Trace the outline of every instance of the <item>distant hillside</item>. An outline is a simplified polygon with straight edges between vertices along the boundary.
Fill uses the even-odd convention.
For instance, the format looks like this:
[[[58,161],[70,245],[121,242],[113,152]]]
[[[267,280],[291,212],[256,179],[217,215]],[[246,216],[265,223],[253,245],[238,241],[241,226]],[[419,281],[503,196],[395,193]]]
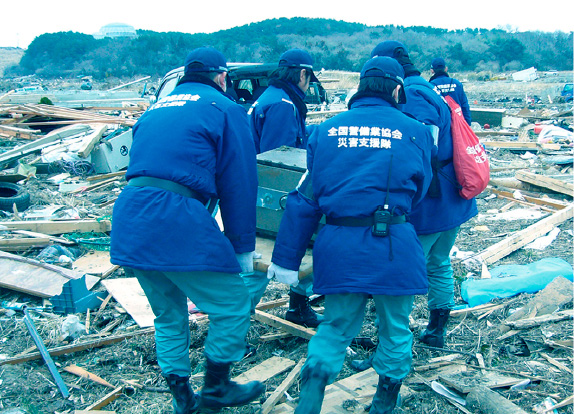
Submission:
[[[517,71],[533,66],[540,70],[573,70],[573,33],[513,32],[502,30],[470,29],[453,31],[428,27],[405,27],[392,25],[372,27],[361,24],[327,19],[293,18],[280,18],[267,20],[209,34],[191,34],[175,32],[158,33],[139,29],[137,39],[95,39],[89,35],[71,32],[50,33],[39,36],[30,44],[18,66],[9,71],[10,75],[17,76],[35,74],[46,78],[90,75],[97,79],[112,77],[133,77],[139,75],[161,76],[171,69],[181,65],[188,51],[200,46],[212,46],[223,52],[230,62],[275,62],[283,51],[295,47],[305,48],[314,56],[316,68],[358,72],[376,44],[384,40],[400,40],[407,46],[412,60],[422,70],[427,70],[434,57],[443,56],[452,72],[468,71],[485,72]]]
[[[0,47],[0,77],[3,77],[5,69],[11,66],[16,65],[19,63],[25,51],[23,49],[11,47]]]

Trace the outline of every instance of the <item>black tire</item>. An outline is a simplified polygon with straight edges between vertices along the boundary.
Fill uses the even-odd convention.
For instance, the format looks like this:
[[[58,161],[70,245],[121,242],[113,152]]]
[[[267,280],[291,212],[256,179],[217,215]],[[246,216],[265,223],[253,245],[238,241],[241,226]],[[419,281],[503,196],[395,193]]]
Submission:
[[[22,187],[16,184],[7,182],[0,182],[0,210],[8,211],[13,213],[13,205],[15,204],[18,211],[20,212],[26,210],[30,205],[30,194]]]

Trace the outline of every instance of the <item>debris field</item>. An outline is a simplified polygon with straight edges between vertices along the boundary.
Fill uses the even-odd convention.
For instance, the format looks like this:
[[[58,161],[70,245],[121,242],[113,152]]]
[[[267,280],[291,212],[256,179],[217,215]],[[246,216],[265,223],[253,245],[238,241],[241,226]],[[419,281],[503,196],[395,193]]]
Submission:
[[[0,95],[0,413],[88,413],[149,414],[172,413],[171,398],[155,358],[153,315],[138,282],[108,260],[113,203],[126,183],[124,176],[128,164],[131,128],[148,106],[140,100],[67,107],[42,103],[15,103]],[[572,104],[559,100],[559,89],[572,76],[572,72],[543,74],[536,80],[520,83],[504,77],[486,81],[464,81],[473,114],[473,127],[489,157],[491,179],[488,188],[476,198],[480,214],[462,226],[451,256],[454,270],[456,307],[448,322],[445,350],[424,347],[416,338],[426,325],[428,314],[426,297],[417,295],[411,317],[413,340],[413,366],[401,389],[402,403],[395,413],[561,413],[573,413],[573,214],[574,210]],[[299,372],[314,330],[293,325],[283,319],[288,303],[288,286],[272,281],[253,318],[247,339],[252,349],[233,369],[235,380],[263,380],[267,389],[260,401],[222,413],[293,413],[299,393]],[[348,348],[345,364],[336,382],[328,387],[322,413],[365,413],[375,392],[378,377],[372,369],[357,373],[350,362],[369,357],[377,340],[374,306],[370,301],[360,336]],[[202,387],[204,341],[209,325],[208,317],[190,301],[192,384],[196,392]],[[333,94],[353,88],[356,77],[334,72],[324,75],[341,81],[328,84]],[[263,255],[254,266],[263,271],[269,263],[273,240],[260,235],[257,250]],[[308,113],[308,121],[315,124],[345,108],[337,105]],[[321,312],[323,297],[315,297],[312,305]]]

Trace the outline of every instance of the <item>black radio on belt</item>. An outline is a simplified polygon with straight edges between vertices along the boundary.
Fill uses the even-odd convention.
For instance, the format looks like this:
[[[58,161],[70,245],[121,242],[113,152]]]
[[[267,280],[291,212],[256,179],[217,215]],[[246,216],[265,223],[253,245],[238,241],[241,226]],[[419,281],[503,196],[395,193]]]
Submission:
[[[380,206],[374,213],[374,222],[372,228],[372,235],[379,237],[384,237],[388,236],[389,232],[389,228],[392,218],[391,212],[386,209]]]

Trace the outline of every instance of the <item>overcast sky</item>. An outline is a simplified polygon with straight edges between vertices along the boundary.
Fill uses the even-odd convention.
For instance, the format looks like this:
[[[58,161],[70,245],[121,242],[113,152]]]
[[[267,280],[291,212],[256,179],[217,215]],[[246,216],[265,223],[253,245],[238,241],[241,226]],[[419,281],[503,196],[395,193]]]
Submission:
[[[421,0],[332,0],[328,1],[308,0],[224,0],[214,1],[172,0],[146,1],[118,0],[98,0],[91,2],[73,0],[33,0],[21,1],[8,0],[2,1],[0,27],[0,47],[20,47],[25,49],[34,38],[44,33],[70,31],[92,34],[108,23],[126,23],[136,28],[162,32],[208,33],[273,18],[286,17],[303,17],[326,18],[363,23],[370,26],[393,24],[404,26],[429,26],[450,29],[479,28],[490,29],[509,26],[520,31],[532,30],[550,32],[558,31],[569,32],[574,30],[574,0],[524,0],[520,1],[502,0],[447,0],[443,1]]]

